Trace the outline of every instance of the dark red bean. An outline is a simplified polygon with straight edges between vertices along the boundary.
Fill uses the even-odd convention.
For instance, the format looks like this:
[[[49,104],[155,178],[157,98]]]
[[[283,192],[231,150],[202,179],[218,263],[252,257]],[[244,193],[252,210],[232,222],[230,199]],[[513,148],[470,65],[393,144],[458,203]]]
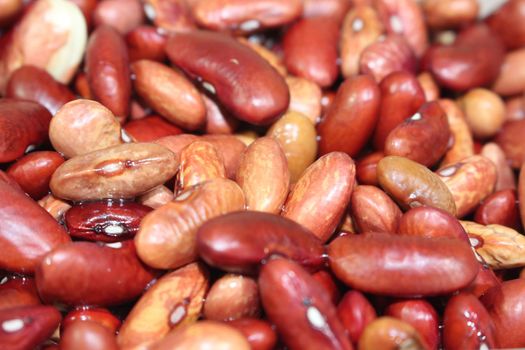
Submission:
[[[472,294],[479,298],[492,288],[500,285],[501,281],[490,267],[484,263],[479,263],[479,270],[477,275],[473,282],[468,286],[462,289],[463,292],[471,293]]]
[[[78,321],[90,321],[95,322],[103,326],[109,330],[114,335],[121,326],[121,321],[114,315],[108,310],[103,308],[89,307],[79,307],[65,315],[61,323],[61,332],[69,326],[69,325]]]
[[[377,315],[375,309],[362,293],[358,291],[353,290],[346,293],[340,303],[338,304],[337,309],[338,316],[346,330],[352,343],[357,344],[363,331],[370,322],[377,318]]]
[[[497,191],[486,198],[483,201],[478,207],[475,213],[474,220],[479,223],[484,225],[495,224],[503,225],[517,230],[521,230],[521,222],[519,210],[519,206],[517,204],[517,198],[516,191],[511,189]]]
[[[3,278],[0,284],[0,309],[8,309],[14,307],[30,305],[39,305],[42,304],[38,295],[34,279],[29,277],[22,277],[14,275],[10,275]]]
[[[138,142],[149,142],[154,141],[162,137],[181,134],[183,130],[166,120],[166,119],[156,115],[151,115],[146,117],[128,122],[124,126],[125,131],[134,139]]]
[[[290,95],[286,83],[280,74],[268,63],[264,59],[251,49],[225,34],[203,31],[193,31],[191,32],[174,34],[168,41],[166,48],[169,59],[190,76],[196,80],[209,92],[216,97],[223,106],[238,118],[253,124],[268,124],[276,120],[288,107]]]
[[[152,26],[143,25],[135,28],[126,34],[125,39],[127,45],[130,62],[132,62],[143,59],[153,60],[161,62],[166,58],[165,48],[167,40],[166,36],[162,34],[160,30]]]
[[[95,349],[114,350],[120,349],[117,343],[116,336],[103,326],[93,321],[76,321],[66,328],[60,339],[60,350],[91,350]]]
[[[309,231],[293,221],[278,215],[252,211],[243,211],[227,214],[207,221],[199,230],[197,234],[197,247],[201,258],[209,264],[230,272],[252,273],[258,270],[259,264],[273,254],[282,255],[294,260],[307,268],[316,269],[320,267],[324,261],[323,257],[324,249],[320,240]]]
[[[250,318],[244,318],[227,322],[227,324],[239,330],[247,339],[252,349],[253,350],[270,350],[274,349],[277,342],[277,336],[276,332],[268,322],[263,320]]]
[[[517,49],[525,46],[525,29],[523,25],[525,18],[525,1],[521,0],[509,0],[500,8],[489,17],[486,22],[490,27],[503,41],[508,49]]]

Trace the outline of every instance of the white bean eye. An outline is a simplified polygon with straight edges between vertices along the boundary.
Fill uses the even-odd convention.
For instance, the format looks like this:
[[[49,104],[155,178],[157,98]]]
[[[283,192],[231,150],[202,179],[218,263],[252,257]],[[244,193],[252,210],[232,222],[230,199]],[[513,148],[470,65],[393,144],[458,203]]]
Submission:
[[[327,326],[325,318],[317,308],[313,306],[309,306],[306,311],[306,315],[308,320],[313,327],[317,329],[322,329],[326,327]]]
[[[7,320],[2,323],[2,329],[6,332],[11,333],[19,331],[24,327],[24,321],[21,319],[10,319],[12,320]]]

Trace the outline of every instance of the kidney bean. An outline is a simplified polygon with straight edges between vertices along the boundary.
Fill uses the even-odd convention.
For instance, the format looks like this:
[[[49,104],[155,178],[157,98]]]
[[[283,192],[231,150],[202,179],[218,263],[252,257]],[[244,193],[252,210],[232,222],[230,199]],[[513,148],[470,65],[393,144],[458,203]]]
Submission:
[[[245,195],[246,203],[246,209],[279,214],[288,194],[290,179],[290,175],[286,157],[278,142],[274,139],[270,137],[263,137],[254,141],[244,152],[237,171],[236,181],[242,189]]]
[[[525,61],[525,50],[524,48],[509,52],[506,54],[498,77],[492,86],[492,90],[499,95],[508,96],[519,94],[525,90],[525,76],[518,67],[522,66]]]
[[[134,202],[125,202],[117,200],[104,200],[106,201],[88,202],[75,205],[65,213],[65,221],[69,234],[73,237],[91,241],[116,242],[132,238],[138,232],[140,222],[144,216],[153,209]]]
[[[385,141],[384,151],[386,155],[402,156],[417,162],[426,166],[434,165],[445,153],[448,147],[450,136],[450,131],[446,114],[439,104],[440,103],[434,101],[423,104],[416,113],[394,128],[388,135]]]
[[[251,41],[243,37],[237,37],[237,40],[242,44],[250,48],[258,54],[265,60],[274,68],[275,68],[280,75],[287,78],[287,70],[282,58],[281,55],[264,46],[264,43],[255,41]]]
[[[51,194],[49,194],[44,197],[38,201],[38,204],[47,212],[57,221],[61,223],[63,222],[63,217],[65,213],[72,206],[67,202],[56,198]]]
[[[445,46],[432,46],[426,53],[422,63],[423,69],[428,70],[434,77],[440,86],[456,91],[463,91],[482,86],[491,84],[497,77],[499,73],[501,65],[504,59],[504,50],[503,43],[486,25],[479,24],[463,29],[459,34],[453,45]]]
[[[323,156],[307,168],[292,189],[284,205],[281,215],[302,225],[324,242],[330,238],[344,214],[346,208],[349,204],[355,180],[355,164],[349,156],[341,152],[332,152]],[[312,209],[323,213],[322,217],[312,215]]]
[[[418,236],[423,237],[443,237],[456,238],[464,241],[469,242],[468,236],[460,223],[456,218],[446,211],[436,208],[428,206],[421,206],[423,207],[412,208],[407,211],[400,217],[397,232],[402,235]]]
[[[339,45],[341,61],[341,70],[344,77],[347,78],[358,74],[359,70],[359,61],[361,53],[370,45],[374,43],[384,32],[385,28],[375,9],[371,6],[362,5],[353,7],[346,15],[342,25]]]
[[[347,79],[339,88],[335,99],[327,113],[317,126],[317,130],[320,138],[319,145],[319,153],[323,155],[328,153],[337,151],[346,153],[352,157],[356,156],[364,146],[372,134],[378,119],[380,104],[380,91],[377,85],[370,76],[362,75]],[[347,136],[352,134],[352,138]]]
[[[258,287],[256,281],[252,278],[241,275],[227,274],[215,281],[206,297],[204,305],[203,314],[206,319],[220,321],[226,321],[244,318],[245,317],[257,317],[260,313],[260,304],[258,292]]]
[[[51,114],[42,106],[34,102],[15,99],[9,99],[5,98],[0,101],[0,129],[2,132],[0,139],[0,163],[10,162],[23,155],[27,150],[40,145],[48,139],[47,132],[51,118]]]
[[[493,224],[497,224],[509,227],[517,230],[521,230],[521,223],[518,205],[517,204],[517,196],[514,190],[509,189],[495,192],[483,200],[476,210],[474,220],[478,223],[485,225]]]
[[[154,277],[153,272],[144,268],[136,256],[134,244],[130,240],[106,245],[88,242],[76,242],[58,247],[44,257],[36,269],[36,282],[39,293],[45,302],[59,302],[69,305],[97,305],[101,306],[116,305],[132,300],[141,294],[147,285]]]
[[[403,37],[398,35],[381,36],[378,40],[364,49],[360,57],[359,64],[359,69],[360,73],[373,76],[378,83],[390,74],[399,71],[404,71],[416,74],[417,60],[409,45]]]
[[[85,72],[81,71],[76,75],[74,83],[74,89],[78,96],[79,95],[81,98],[86,99],[93,99],[93,98]]]
[[[181,133],[183,134],[165,136],[158,139],[153,142],[154,143],[159,144],[167,148],[175,154],[177,161],[181,162],[180,161],[180,154],[183,149],[190,144],[200,139],[200,137],[196,135]],[[221,149],[216,149],[219,151]]]
[[[406,322],[392,317],[384,316],[373,321],[364,329],[359,344],[359,350],[386,349],[408,349],[421,350],[425,349],[425,343],[423,339],[416,329]]]
[[[69,237],[61,226],[40,206],[22,192],[0,181],[0,223],[0,242],[3,248],[3,252],[0,256],[0,268],[11,271],[31,274],[42,257],[51,250],[70,241]]]
[[[46,195],[49,191],[49,181],[54,171],[64,162],[64,158],[59,153],[50,151],[38,151],[26,155],[19,159],[8,168],[6,173],[14,179],[26,193],[36,200],[40,199]]]
[[[510,121],[505,123],[500,131],[494,139],[494,142],[499,145],[505,154],[507,159],[512,167],[518,170],[521,166],[525,157],[525,147],[521,139],[525,131],[525,120],[519,120],[517,121]]]
[[[331,268],[335,275],[346,284],[360,291],[392,296],[418,296],[446,294],[466,286],[474,279],[478,271],[477,261],[471,251],[470,247],[464,244],[459,244],[457,239],[441,238],[411,237],[386,234],[368,234],[340,237],[333,241],[328,247],[328,254]]]
[[[457,209],[457,217],[461,218],[473,211],[480,202],[493,192],[497,174],[494,164],[489,160],[481,156],[475,155],[454,164],[452,164],[438,170],[437,174],[451,192]]]
[[[492,137],[499,131],[505,120],[505,106],[501,97],[489,90],[478,88],[469,91],[459,100],[459,104],[465,113],[465,118],[474,136],[479,139],[484,139]]]
[[[376,151],[360,158],[356,164],[356,176],[357,180],[360,184],[367,185],[379,186],[377,178],[377,164],[384,156],[384,152]]]
[[[484,226],[470,221],[461,221],[470,239],[471,244],[476,251],[491,268],[498,269],[504,269],[525,266],[525,237],[521,234],[514,230],[505,226],[494,224]]]
[[[58,310],[51,306],[37,305],[39,306],[23,306],[4,310],[0,310],[0,337],[2,340],[2,348],[6,350],[31,349],[36,348],[48,338],[51,336],[60,323],[61,316]]]
[[[276,122],[272,126],[266,134],[278,141],[287,161],[287,166],[290,173],[290,183],[296,183],[304,171],[315,161],[317,153],[317,135],[315,127],[307,117],[299,113],[293,111],[289,111]]]
[[[115,334],[121,325],[121,321],[114,315],[108,310],[104,308],[91,307],[87,307],[78,307],[65,315],[61,323],[61,333],[71,325],[79,322],[86,321],[97,323],[105,328],[111,332],[111,334]]]
[[[303,0],[303,17],[307,18],[314,17],[332,17],[336,20],[341,20],[343,16],[347,13],[352,4],[352,2],[348,0]]]
[[[98,0],[71,0],[71,2],[75,4],[81,11],[84,17],[88,28],[89,30],[92,26],[92,22],[93,12],[98,4]]]
[[[51,121],[49,128],[49,137],[54,148],[68,158],[113,146],[122,144],[120,124],[111,111],[98,102],[85,99],[79,99],[65,104],[55,115]]]
[[[175,186],[175,193],[179,192],[201,183],[217,178],[225,178],[225,169],[223,161],[216,149],[211,143],[203,141],[194,141],[183,149],[180,154],[180,164]]]
[[[451,139],[453,139],[453,143],[446,152],[444,157],[440,163],[441,167],[455,163],[474,155],[474,143],[471,131],[467,123],[463,112],[457,103],[449,99],[440,99],[438,102],[440,106],[445,112],[448,122],[451,134]]]
[[[0,280],[0,310],[9,309],[15,307],[26,306],[39,305],[42,304],[38,295],[34,279],[27,277],[22,277],[15,275],[8,275]]]
[[[142,5],[139,0],[102,0],[104,1],[99,1],[93,13],[93,19],[95,26],[107,25],[111,26],[123,35],[127,33],[142,24],[144,20],[144,15]]]
[[[75,99],[73,93],[64,85],[57,81],[44,69],[33,66],[26,65],[21,67],[12,73],[7,83],[5,97],[11,98],[15,98],[33,101],[39,103],[48,109],[51,114],[55,115],[59,108],[66,103]]]
[[[322,115],[326,114],[334,101],[336,96],[336,92],[331,90],[323,90],[322,95],[321,101],[322,111]]]
[[[239,140],[233,135],[203,135],[202,138],[203,140],[212,144],[218,151],[222,156],[224,163],[227,178],[231,179],[235,179],[240,160],[244,150],[245,150],[246,146]]]
[[[98,349],[117,350],[119,349],[114,334],[104,327],[96,322],[90,321],[82,321],[78,320],[70,324],[65,330],[65,331],[61,337],[60,344],[60,350],[81,350]]]
[[[61,198],[80,201],[85,200],[92,200],[108,198],[130,198],[142,194],[155,187],[164,183],[176,173],[178,164],[174,154],[164,147],[151,143],[130,143],[103,149],[75,157],[65,162],[56,170],[51,179],[50,187],[54,195]]]
[[[420,85],[424,92],[426,101],[431,101],[438,100],[440,95],[440,91],[438,86],[436,82],[432,76],[429,72],[424,71],[417,76]]]
[[[236,117],[253,124],[268,124],[276,120],[286,109],[289,103],[289,93],[288,88],[284,80],[265,60],[252,50],[224,34],[202,31],[195,31],[186,33],[178,33],[168,40],[166,48],[168,58],[186,73],[198,81],[210,93],[215,96],[222,105]]]
[[[142,221],[139,231],[135,238],[138,254],[143,261],[150,266],[165,269],[178,267],[197,260],[197,230],[205,223],[216,216],[243,209],[245,204],[244,196],[239,186],[231,180],[218,178],[197,185],[183,192],[172,201],[148,214]]]
[[[235,328],[243,334],[246,338],[251,347],[252,350],[270,350],[274,349],[277,342],[277,335],[275,331],[267,321],[251,318],[241,318],[243,319],[238,319],[227,322],[228,325]]]
[[[164,338],[172,329],[179,329],[192,324],[198,319],[204,303],[203,299],[208,289],[208,273],[204,266],[193,263],[165,275],[156,282],[137,302],[127,317],[118,334],[118,343],[121,348],[145,348]]]
[[[22,188],[20,186],[15,180],[12,176],[9,175],[5,172],[1,170],[0,171],[0,182],[2,182],[6,184],[19,191],[23,192]]]
[[[499,286],[492,288],[481,300],[487,309],[495,325],[495,334],[498,346],[504,348],[521,347],[525,346],[525,338],[523,333],[519,332],[520,326],[523,322],[525,306],[525,279],[514,279],[516,280],[506,281]]]
[[[379,161],[377,168],[377,172],[378,182],[387,194],[391,195],[402,208],[406,210],[410,208],[426,205],[442,209],[456,216],[456,206],[451,192],[438,176],[422,165],[403,157],[393,156],[388,156]]]
[[[165,51],[165,47],[167,40],[167,38],[161,30],[155,27],[146,25],[140,25],[128,32],[125,36],[130,62],[132,62],[143,59],[156,61],[160,62],[164,61],[166,56]]]
[[[144,205],[155,209],[173,200],[174,196],[173,192],[165,186],[159,186],[147,192],[141,196],[137,198],[137,202]]]
[[[94,99],[100,102],[110,110],[117,118],[121,124],[125,122],[129,114],[131,90],[131,84],[128,52],[123,37],[113,28],[107,25],[103,25],[96,28],[90,36],[86,50],[85,65],[85,69],[91,93],[93,94]]]
[[[249,342],[242,333],[235,328],[225,323],[214,321],[200,321],[183,328],[177,329],[170,333],[150,349],[155,350],[186,349],[226,349],[247,350],[251,349]]]
[[[402,212],[394,201],[385,193],[380,189],[374,186],[359,185],[355,187],[352,194],[350,206],[350,211],[354,219],[354,223],[358,232],[396,232],[399,220],[402,216]]]
[[[147,17],[158,29],[164,33],[172,34],[173,33],[190,31],[195,29],[195,24],[191,12],[188,0],[144,0],[144,11]]]
[[[225,113],[217,103],[208,97],[204,94],[200,94],[203,100],[206,108],[206,123],[204,127],[205,134],[225,134],[227,135],[232,134],[238,129],[239,121]]]
[[[521,26],[521,24],[525,18],[525,1],[521,0],[510,0],[491,15],[486,21],[492,30],[501,38],[508,49],[513,49],[522,47],[525,43],[525,31]]]
[[[476,0],[447,0],[443,1],[437,0],[426,0],[423,4],[422,8],[425,15],[426,23],[429,27],[437,29],[443,29],[454,28],[462,26],[466,23],[471,23],[476,20],[480,8]]]
[[[163,118],[157,115],[150,115],[140,119],[127,122],[124,126],[124,131],[137,142],[152,142],[163,137],[173,135],[177,135],[183,132],[180,128],[167,121]]]
[[[338,77],[338,69],[337,62],[338,54],[337,49],[339,37],[339,21],[332,17],[313,17],[311,18],[304,18],[298,21],[287,30],[283,38],[284,60],[288,71],[292,74],[312,81],[324,88],[332,85]]]
[[[396,71],[386,76],[379,85],[381,92],[380,110],[374,134],[374,145],[376,149],[383,150],[385,146],[385,142],[389,134],[393,130],[406,119],[412,116],[418,111],[425,101],[424,92],[416,77],[410,73],[402,71]]]
[[[475,296],[465,293],[461,293],[452,297],[448,302],[444,313],[443,342],[446,349],[454,350],[457,349],[473,349],[492,348],[496,347],[495,331],[495,327],[491,317],[483,305]]]
[[[517,97],[509,98],[505,101],[506,107],[506,115],[505,117],[506,121],[513,121],[525,119],[525,100],[522,95]]]
[[[259,278],[259,285],[263,307],[270,320],[275,324],[282,339],[288,348],[292,349],[352,349],[352,346],[337,315],[336,309],[325,290],[299,265],[291,261],[283,259],[272,259],[263,266]]]
[[[227,214],[208,221],[202,225],[197,233],[197,246],[200,257],[210,265],[219,267],[223,270],[238,273],[253,273],[257,271],[260,263],[274,254],[283,255],[298,262],[309,269],[314,270],[320,267],[324,261],[323,255],[324,249],[320,241],[308,230],[292,221],[274,214],[259,212],[244,211]]]
[[[427,349],[438,349],[439,341],[439,317],[435,309],[429,302],[422,300],[409,299],[409,300],[396,301],[388,306],[384,314],[401,320],[411,325],[417,330],[424,341]]]
[[[46,70],[56,80],[67,85],[73,77],[82,59],[84,53],[87,36],[86,22],[79,8],[69,1],[42,0],[37,2],[26,11],[10,32],[0,56],[0,91],[5,92],[6,84],[10,76],[15,70],[24,65],[32,65]]]
[[[231,31],[242,33],[282,26],[291,22],[299,17],[302,12],[302,0],[291,0],[284,2],[277,0],[259,0],[248,2],[241,0],[209,0],[207,1],[199,1],[192,8],[192,14],[196,22],[199,26],[218,31],[233,30]]]
[[[357,344],[363,332],[367,325],[377,318],[376,312],[373,307],[367,299],[361,292],[354,290],[346,292],[341,301],[337,306],[337,314],[348,334],[349,338],[353,344]]]
[[[285,79],[290,91],[290,102],[287,115],[291,111],[300,113],[305,116],[315,125],[320,117],[321,115],[321,104],[322,92],[319,86],[315,83],[308,80],[308,79],[291,76],[287,76]],[[282,120],[283,116],[278,120]]]
[[[501,148],[498,144],[491,142],[485,144],[482,149],[480,153],[481,155],[490,160],[495,164],[497,173],[497,178],[494,190],[499,191],[508,189],[515,190],[516,188],[516,183],[515,176],[512,169],[507,161],[505,154]]]
[[[477,275],[473,282],[467,287],[460,291],[472,294],[478,298],[479,298],[483,295],[490,289],[501,284],[501,282],[490,267],[490,266],[483,262],[484,263],[479,263],[479,270]]]
[[[133,86],[138,95],[145,100],[147,104],[164,117],[174,124],[187,130],[195,130],[201,127],[205,123],[206,117],[206,109],[204,102],[195,86],[182,74],[158,62],[146,60],[141,60],[131,63],[131,70],[134,75]]]
[[[329,293],[332,303],[337,304],[341,298],[341,293],[339,289],[340,287],[335,279],[331,273],[326,270],[320,270],[312,274],[312,275],[323,288]]]

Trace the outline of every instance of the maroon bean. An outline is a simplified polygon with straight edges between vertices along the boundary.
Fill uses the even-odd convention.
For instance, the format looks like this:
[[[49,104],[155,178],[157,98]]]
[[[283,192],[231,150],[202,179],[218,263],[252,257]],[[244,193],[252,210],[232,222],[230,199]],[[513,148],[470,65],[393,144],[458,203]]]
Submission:
[[[114,315],[108,310],[103,308],[89,307],[80,307],[71,311],[65,315],[61,323],[61,332],[69,326],[69,325],[78,321],[88,321],[95,322],[103,326],[107,329],[114,335],[121,326],[121,321]]]
[[[52,115],[40,104],[34,102],[15,99],[1,99],[0,104],[0,163],[10,162],[21,156],[30,148],[38,146],[48,140],[48,130]]]
[[[115,335],[98,323],[91,321],[79,321],[74,322],[67,328],[61,336],[60,345],[60,350],[90,350],[94,349],[115,350],[119,349]]]
[[[35,200],[39,200],[40,199],[49,193],[49,183],[52,175],[57,168],[64,162],[64,158],[59,153],[51,151],[36,151],[38,152],[29,153],[18,160],[8,168],[6,172],[19,184],[21,188]]]
[[[517,196],[515,190],[508,189],[496,192],[490,195],[483,200],[476,210],[474,220],[479,223],[484,225],[495,224],[503,225],[517,230],[521,230],[521,222],[519,210],[517,203]]]
[[[230,272],[251,273],[257,271],[259,264],[273,254],[282,255],[294,260],[306,267],[312,269],[318,268],[324,263],[323,255],[324,249],[320,240],[309,231],[293,221],[278,215],[260,212],[244,211],[227,214],[207,221],[197,232],[197,247],[201,258],[209,264]]]
[[[102,200],[104,201],[88,202],[75,205],[66,212],[64,218],[69,234],[73,237],[91,241],[116,242],[128,239],[132,239],[138,231],[142,218],[153,209],[149,207],[134,202],[115,200]]]
[[[337,309],[338,316],[346,330],[352,343],[357,344],[363,331],[370,322],[377,318],[376,312],[371,304],[361,292],[353,290],[346,293],[340,303],[338,304]]]
[[[227,324],[239,330],[247,339],[252,349],[253,350],[270,350],[274,349],[277,342],[277,336],[276,332],[269,323],[269,322],[258,319],[248,318],[244,318],[227,322]]]
[[[150,115],[137,120],[133,120],[125,124],[124,127],[125,131],[137,142],[151,142],[166,136],[182,134],[183,130],[163,118],[157,115]]]
[[[337,316],[336,308],[331,302],[328,294],[301,266],[291,261],[279,258],[271,260],[262,267],[259,279],[259,285],[262,303],[268,317],[275,325],[284,342],[290,350],[301,349],[352,349],[352,345],[345,333],[344,328]]]
[[[143,59],[152,60],[162,62],[166,56],[165,49],[167,38],[158,28],[151,26],[143,25],[137,27],[126,34],[125,39],[127,45],[130,62],[132,62]]]
[[[62,246],[54,250],[43,258],[36,271],[36,282],[39,293],[46,302],[59,302],[70,305],[98,305],[103,306],[120,304],[133,299],[140,295],[147,285],[154,277],[154,273],[150,270],[146,270],[136,255],[133,241],[125,241],[106,245],[88,242],[77,242]]]
[[[525,46],[525,29],[522,24],[525,19],[525,1],[521,0],[511,0],[508,1],[488,18],[486,22],[495,33],[501,38],[508,49],[516,49]]]
[[[363,75],[347,79],[339,88],[335,99],[324,118],[322,119],[317,128],[320,139],[319,144],[319,152],[321,155],[336,151],[344,152],[353,157],[358,154],[368,140],[372,133],[377,121],[380,103],[380,91],[374,80],[369,76]]]
[[[336,238],[328,247],[328,254],[331,267],[335,275],[346,284],[361,291],[384,295],[397,296],[418,296],[446,294],[467,286],[475,277],[478,271],[478,263],[470,247],[464,244],[458,244],[459,240],[443,238],[410,237],[376,233],[378,234],[354,235]]]
[[[502,283],[498,278],[494,272],[487,264],[483,263],[479,263],[479,268],[478,273],[476,277],[472,283],[468,286],[462,289],[461,291],[473,294],[474,295],[479,298],[492,288],[500,285]]]
[[[0,233],[0,245],[4,248],[0,256],[0,268],[15,272],[32,273],[42,257],[53,249],[70,241],[69,237],[61,226],[41,207],[37,203],[20,191],[3,182],[0,182]]]
[[[51,336],[60,323],[61,317],[60,312],[52,306],[23,306],[4,310],[0,310],[0,336],[2,349],[7,350],[35,349],[49,337]]]
[[[27,65],[21,67],[12,73],[8,81],[6,89],[5,97],[24,99],[36,102],[46,107],[53,116],[62,105],[75,99],[75,95],[69,90],[67,86],[55,80],[48,72],[41,68]]]
[[[285,81],[275,69],[254,51],[232,38],[224,34],[205,31],[194,31],[174,34],[168,41],[166,48],[169,59],[190,76],[197,80],[205,89],[217,98],[220,103],[236,117],[253,124],[268,124],[276,120],[288,107],[290,95]]]
[[[0,310],[21,306],[34,305],[40,305],[41,303],[37,291],[34,279],[29,277],[22,277],[15,275],[10,275],[5,277],[4,277],[0,283]]]

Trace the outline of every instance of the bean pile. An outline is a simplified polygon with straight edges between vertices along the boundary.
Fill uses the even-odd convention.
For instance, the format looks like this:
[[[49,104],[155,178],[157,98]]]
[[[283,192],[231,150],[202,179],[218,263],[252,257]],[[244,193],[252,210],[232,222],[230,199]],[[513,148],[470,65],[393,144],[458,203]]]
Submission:
[[[525,347],[525,60],[525,0],[81,0],[0,0],[0,349],[9,350],[203,350],[207,349],[374,350],[477,350]]]

